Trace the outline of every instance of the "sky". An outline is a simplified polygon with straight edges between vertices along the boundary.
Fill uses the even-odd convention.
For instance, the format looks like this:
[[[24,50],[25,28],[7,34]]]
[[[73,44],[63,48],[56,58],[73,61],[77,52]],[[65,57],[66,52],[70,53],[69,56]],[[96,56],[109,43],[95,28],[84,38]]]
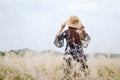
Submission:
[[[53,44],[56,34],[60,27],[63,22],[68,19],[71,15],[75,15],[78,16],[82,23],[84,24],[86,32],[88,33],[91,38],[89,45],[85,50],[84,48],[85,51],[90,53],[95,52],[116,53],[120,53],[120,30],[120,9],[119,11],[120,5],[120,0],[68,0],[40,0],[0,0],[0,49],[1,51],[14,50],[20,49],[27,48],[39,51],[46,50],[52,50],[59,51],[63,52],[65,47],[59,48],[55,47],[55,45]],[[66,26],[66,28],[64,30],[68,28]]]

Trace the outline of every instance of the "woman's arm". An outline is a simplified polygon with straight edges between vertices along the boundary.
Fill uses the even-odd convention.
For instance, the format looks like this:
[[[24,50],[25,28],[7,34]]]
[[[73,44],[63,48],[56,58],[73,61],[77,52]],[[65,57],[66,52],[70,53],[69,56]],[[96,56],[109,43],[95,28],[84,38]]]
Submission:
[[[67,34],[67,30],[61,33],[62,34],[57,35],[54,41],[55,46],[59,48],[63,47],[64,45],[64,38],[65,38]]]
[[[91,40],[89,35],[86,33],[85,33],[83,41],[82,39],[82,44],[85,49],[88,45],[90,41]]]
[[[62,23],[62,24],[57,34],[58,35],[61,33],[64,28],[66,24],[66,22]]]

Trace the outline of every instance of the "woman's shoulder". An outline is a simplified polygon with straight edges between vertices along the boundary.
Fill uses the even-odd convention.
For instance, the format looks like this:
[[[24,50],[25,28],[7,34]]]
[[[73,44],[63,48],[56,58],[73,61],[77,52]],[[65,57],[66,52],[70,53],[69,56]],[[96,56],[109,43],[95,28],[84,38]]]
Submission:
[[[62,35],[67,35],[68,31],[69,30],[64,30],[62,33]]]
[[[68,32],[68,30],[65,30],[61,33],[63,34],[67,34]]]
[[[63,32],[68,32],[68,30],[64,30]]]

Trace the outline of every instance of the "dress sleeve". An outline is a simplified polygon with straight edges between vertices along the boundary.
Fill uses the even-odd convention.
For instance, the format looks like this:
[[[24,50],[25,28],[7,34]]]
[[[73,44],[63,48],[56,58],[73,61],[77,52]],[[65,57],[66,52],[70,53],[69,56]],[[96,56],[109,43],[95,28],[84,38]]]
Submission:
[[[84,37],[85,42],[86,41],[90,41],[90,37],[87,32]]]
[[[62,34],[58,35],[58,37],[61,41],[62,40],[67,37],[67,30],[65,30]]]
[[[59,48],[63,47],[64,45],[64,38],[66,38],[67,32],[65,31],[61,34],[56,36],[55,40],[54,41],[54,45]]]
[[[89,35],[87,34],[89,33],[85,33],[84,38],[84,40],[82,40],[82,45],[85,49],[87,47],[90,41],[91,40]]]

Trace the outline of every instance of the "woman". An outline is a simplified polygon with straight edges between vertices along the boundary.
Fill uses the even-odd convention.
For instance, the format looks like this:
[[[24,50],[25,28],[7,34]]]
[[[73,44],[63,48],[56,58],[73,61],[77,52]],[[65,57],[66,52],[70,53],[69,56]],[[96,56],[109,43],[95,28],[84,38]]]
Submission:
[[[85,56],[83,51],[83,47],[85,48],[87,47],[90,40],[90,39],[89,35],[85,32],[84,27],[77,16],[71,16],[69,19],[62,24],[60,29],[57,34],[56,38],[54,42],[55,45],[60,48],[64,45],[64,39],[66,39],[66,42],[65,55],[63,59],[65,60],[67,65],[66,67],[71,66],[72,66],[73,69],[73,66],[76,66],[72,64],[73,60],[77,62],[77,63],[81,63],[82,64],[82,68],[85,69],[89,67],[84,63],[88,60],[86,60],[86,56]],[[68,28],[68,29],[62,32],[62,31],[67,24]],[[67,70],[67,73],[69,73],[69,70]],[[67,57],[70,56],[72,57]]]

